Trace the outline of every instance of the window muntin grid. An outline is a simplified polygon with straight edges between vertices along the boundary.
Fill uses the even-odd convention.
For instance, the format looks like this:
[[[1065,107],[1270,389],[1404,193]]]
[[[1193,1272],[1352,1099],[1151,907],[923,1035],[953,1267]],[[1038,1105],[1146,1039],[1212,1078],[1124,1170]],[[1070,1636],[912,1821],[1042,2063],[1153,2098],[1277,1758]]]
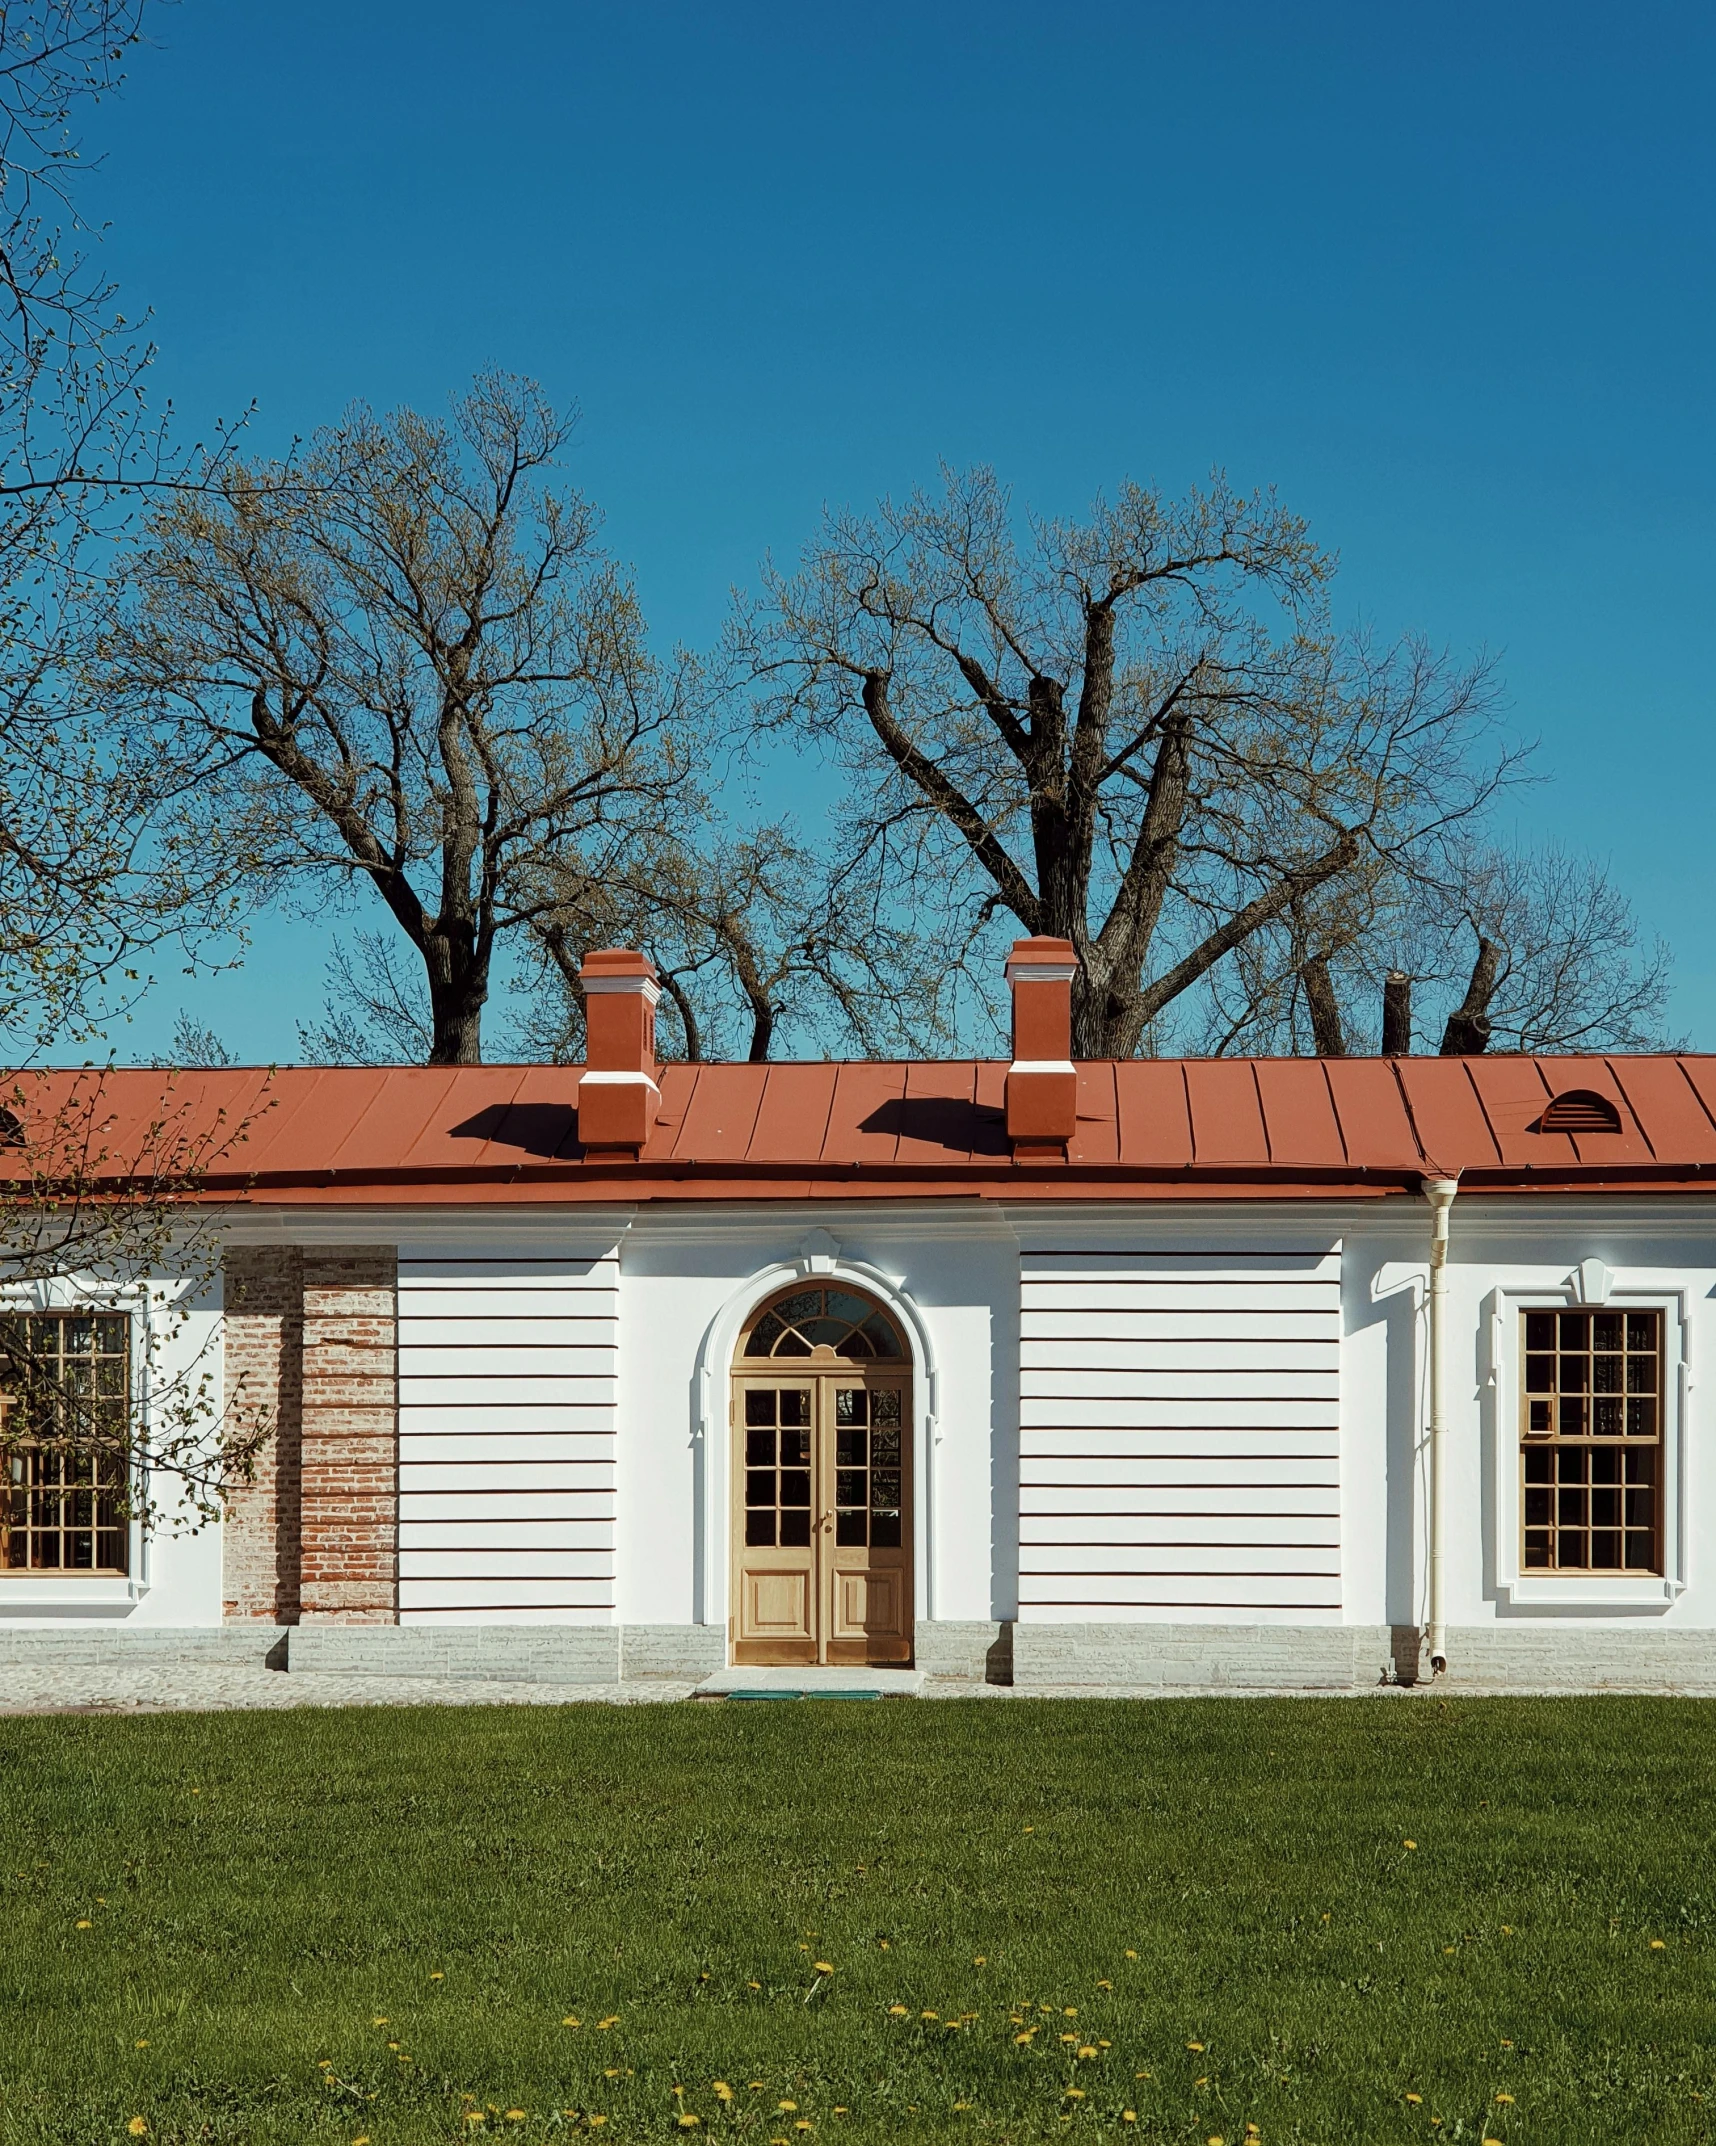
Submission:
[[[745,1539],[748,1547],[808,1548],[811,1540],[812,1514],[811,1442],[812,1398],[811,1388],[751,1388],[744,1390],[745,1480]]]
[[[866,1298],[844,1288],[799,1288],[774,1300],[758,1318],[746,1341],[746,1357],[804,1357],[823,1346],[848,1359],[902,1359],[905,1353],[891,1320]]]
[[[1659,1571],[1663,1440],[1663,1323],[1661,1310],[1524,1310],[1522,1316],[1521,1559],[1524,1572],[1655,1573]]]
[[[129,1402],[129,1319],[123,1314],[72,1312],[13,1315],[0,1321],[0,1375],[6,1382],[0,1393],[0,1572],[60,1572],[123,1576],[128,1569],[129,1529],[122,1508],[125,1486],[125,1417]],[[102,1444],[97,1451],[80,1442],[94,1439]]]
[[[901,1389],[842,1387],[835,1392],[835,1540],[838,1545],[901,1548],[903,1471]]]

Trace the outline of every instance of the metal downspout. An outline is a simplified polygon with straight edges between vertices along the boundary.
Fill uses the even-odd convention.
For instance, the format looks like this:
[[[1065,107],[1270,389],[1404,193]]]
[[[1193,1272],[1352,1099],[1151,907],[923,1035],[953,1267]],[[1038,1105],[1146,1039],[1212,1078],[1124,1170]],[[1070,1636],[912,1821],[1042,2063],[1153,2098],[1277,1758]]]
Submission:
[[[1446,1669],[1445,1548],[1446,1409],[1444,1376],[1446,1273],[1450,1211],[1459,1186],[1457,1178],[1428,1178],[1422,1186],[1433,1211],[1428,1300],[1429,1465],[1428,1497],[1429,1513],[1428,1633],[1432,1675]]]

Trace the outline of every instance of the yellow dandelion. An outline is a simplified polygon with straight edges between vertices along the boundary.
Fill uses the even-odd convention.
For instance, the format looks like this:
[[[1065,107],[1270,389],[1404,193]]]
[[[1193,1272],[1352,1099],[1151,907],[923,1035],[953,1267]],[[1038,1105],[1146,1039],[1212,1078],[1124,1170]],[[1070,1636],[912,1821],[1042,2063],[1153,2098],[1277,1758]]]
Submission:
[[[567,2015],[562,2022],[563,2027],[576,2029],[582,2025],[580,2019],[574,2015]]]
[[[920,2018],[925,2021],[935,2022],[939,2016],[934,2010],[925,2010],[920,2013]]]
[[[506,2119],[510,2121],[521,2122],[527,2120],[527,2112],[521,2109],[509,2109],[504,2112]]]
[[[1502,1935],[1507,1936],[1514,1934],[1512,1926],[1502,1925],[1500,1927]]]
[[[369,2135],[360,2135],[352,2141],[352,2146],[370,2146],[370,2142]]]
[[[147,2135],[149,2127],[146,2119],[140,2115],[134,2115],[129,2121],[127,2127],[129,2134],[135,2137],[141,2137]]]
[[[1058,2038],[1062,2044],[1077,2046],[1079,2038],[1075,2033],[1064,2033]]]
[[[1149,2080],[1153,2075],[1148,2071],[1140,2071],[1135,2073],[1135,2079],[1140,2080]]]
[[[604,2076],[609,2079],[614,2079],[621,2075],[619,2067],[610,2067],[605,2070]]]
[[[1139,1956],[1138,1952],[1133,1949],[1126,1949],[1124,1956],[1129,1959],[1136,1960]]]
[[[1096,2059],[1100,2053],[1094,2045],[1086,2045],[1078,2048],[1077,2055],[1080,2060],[1087,2060]]]
[[[1503,2104],[1510,2105],[1514,2103],[1515,2097],[1505,2092],[1498,2092],[1494,2098],[1497,2104]]]
[[[767,2082],[760,2080],[754,2080],[748,2083],[749,2089],[753,2091],[762,2090]]]
[[[975,2107],[970,2102],[957,2102],[951,2106],[955,2112],[968,2111]]]
[[[798,2105],[795,2100],[784,2099],[777,2102],[777,2112],[790,2113],[796,2111]]]
[[[1095,1986],[1100,1989],[1105,1990],[1112,1990],[1113,1986],[1112,1981],[1108,1980],[1099,1980]]]
[[[908,2008],[902,2004],[895,2003],[888,2008],[890,2016],[904,2017],[908,2015]]]
[[[1658,1939],[1654,1939],[1650,1941],[1650,1949],[1656,1950],[1661,1949],[1667,1949],[1665,1941]],[[88,1924],[80,1924],[79,1927],[88,1927]]]
[[[759,1981],[753,1980],[748,1982],[748,1988],[754,1991],[760,1991],[761,1985]]]
[[[1027,2045],[1032,2042],[1037,2029],[1031,2028],[1017,2034],[1014,2038],[1015,2045]]]
[[[93,1926],[91,1921],[87,1919],[77,1920],[76,1927],[81,1930],[89,1929]]]
[[[391,2041],[386,2045],[388,2049],[396,2051],[400,2048],[400,2044],[396,2041]]]
[[[1208,2080],[1207,2075],[1197,2079],[1193,2082],[1195,2087],[1201,2087],[1208,2084]]]
[[[812,1963],[816,1973],[823,1974],[831,1974],[836,1970],[832,1964],[824,1961],[817,1961]]]
[[[1413,1839],[1405,1839],[1402,1844],[1403,1848],[1410,1851],[1416,1850],[1418,1844]]]
[[[1074,2100],[1086,2098],[1084,2091],[1073,2087],[1069,2087],[1064,2090],[1065,2098]]]
[[[975,1956],[973,1962],[974,1966],[983,1966],[987,1964],[987,1956]]]
[[[1188,2051],[1200,2053],[1204,2052],[1205,2046],[1203,2043],[1196,2041],[1188,2041],[1185,2046]]]
[[[846,2105],[834,2105],[832,2113],[839,2115],[850,2113]]]
[[[428,1980],[432,1982],[437,1982],[445,1979],[444,1971],[432,1971],[428,1976]]]
[[[1500,2047],[1507,2049],[1511,2049],[1514,2045],[1513,2041],[1507,2038],[1503,2038],[1500,2043]]]
[[[372,2026],[379,2028],[389,2024],[389,2019],[385,2016],[377,2016],[372,2019]]]
[[[136,2042],[134,2046],[139,2049],[149,2048],[150,2044],[147,2039],[141,2039]]]
[[[699,2125],[700,2119],[696,2114],[689,2112],[683,2112],[678,2119],[679,2127],[689,2129]]]
[[[598,2022],[598,2029],[604,2031],[613,2027],[619,2023],[619,2015],[611,2015]]]
[[[1422,2101],[1422,2095],[1408,2091],[1404,2096],[1405,2101],[1410,2104],[1419,2105]]]
[[[604,2114],[592,2113],[586,2119],[587,2123],[592,2127],[605,2125],[609,2119]]]
[[[1221,2135],[1210,2135],[1206,2142],[1206,2146],[1224,2146],[1224,2141]]]
[[[1443,1948],[1444,1955],[1452,1955],[1456,1951],[1456,1947],[1450,1944]]]
[[[1063,2016],[1069,2018],[1075,2018],[1079,2015],[1076,2007],[1068,2006],[1063,2008]]]
[[[731,2101],[734,2097],[733,2089],[730,2084],[722,2080],[713,2081],[712,2090],[720,2101],[726,2102]]]

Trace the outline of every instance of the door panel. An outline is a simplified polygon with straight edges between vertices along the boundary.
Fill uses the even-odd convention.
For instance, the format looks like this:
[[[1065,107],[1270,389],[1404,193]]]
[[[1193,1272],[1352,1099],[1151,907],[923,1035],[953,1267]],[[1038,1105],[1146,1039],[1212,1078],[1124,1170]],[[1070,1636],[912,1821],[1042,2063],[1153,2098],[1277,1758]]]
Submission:
[[[734,1380],[732,1416],[734,1493],[733,1659],[738,1664],[910,1662],[913,1619],[909,1377],[900,1371],[858,1372],[825,1349],[831,1368],[789,1378],[745,1375]]]
[[[824,1494],[833,1521],[827,1537],[826,1658],[832,1661],[905,1662],[912,1654],[907,1585],[910,1537],[906,1498],[906,1389],[904,1380],[874,1374],[865,1378],[828,1378],[824,1383]]]
[[[817,1657],[816,1606],[819,1573],[813,1544],[816,1383],[746,1379],[736,1387],[733,1409],[737,1500],[734,1553],[736,1560],[735,1660],[759,1664],[815,1661]]]

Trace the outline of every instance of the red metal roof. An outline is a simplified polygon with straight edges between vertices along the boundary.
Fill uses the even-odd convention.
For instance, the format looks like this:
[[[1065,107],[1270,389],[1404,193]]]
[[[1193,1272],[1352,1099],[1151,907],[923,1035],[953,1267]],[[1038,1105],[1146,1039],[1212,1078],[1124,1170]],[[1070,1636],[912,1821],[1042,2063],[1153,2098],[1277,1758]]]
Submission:
[[[637,1162],[585,1158],[577,1142],[576,1095],[581,1069],[543,1066],[58,1073],[25,1077],[26,1116],[40,1122],[57,1110],[97,1125],[94,1176],[135,1176],[139,1157],[200,1137],[214,1144],[198,1190],[263,1202],[481,1202],[845,1196],[1142,1197],[1373,1194],[1416,1189],[1423,1175],[1460,1175],[1470,1189],[1716,1187],[1716,1057],[1629,1057],[1094,1061],[1079,1065],[1079,1126],[1065,1163],[1014,1162],[1003,1125],[1004,1065],[996,1062],[674,1065],[661,1072],[662,1107],[651,1139]],[[1619,1132],[1545,1132],[1534,1129],[1551,1097],[1577,1088],[1609,1098],[1619,1115]]]

